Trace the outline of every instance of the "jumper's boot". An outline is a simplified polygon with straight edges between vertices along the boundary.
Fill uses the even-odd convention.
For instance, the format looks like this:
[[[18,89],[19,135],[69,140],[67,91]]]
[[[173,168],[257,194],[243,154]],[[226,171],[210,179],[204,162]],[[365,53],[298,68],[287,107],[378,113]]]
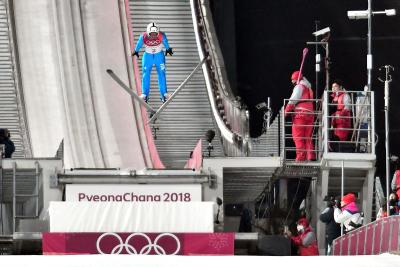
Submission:
[[[147,104],[148,100],[148,99],[146,95],[145,94],[141,94],[140,97],[140,98],[146,102]]]
[[[164,103],[170,98],[170,94],[166,93],[165,93],[161,99],[162,103]]]

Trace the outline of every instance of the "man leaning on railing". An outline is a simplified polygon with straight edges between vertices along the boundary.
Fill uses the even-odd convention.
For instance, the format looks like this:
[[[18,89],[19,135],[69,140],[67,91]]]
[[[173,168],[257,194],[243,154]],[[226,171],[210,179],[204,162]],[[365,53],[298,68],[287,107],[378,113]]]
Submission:
[[[331,126],[333,130],[331,148],[333,152],[347,152],[346,146],[348,146],[348,144],[341,143],[350,140],[351,128],[351,99],[349,95],[344,88],[342,80],[335,80],[332,85],[332,89],[333,93],[331,94],[332,98],[332,104],[336,109],[332,116],[331,122]]]

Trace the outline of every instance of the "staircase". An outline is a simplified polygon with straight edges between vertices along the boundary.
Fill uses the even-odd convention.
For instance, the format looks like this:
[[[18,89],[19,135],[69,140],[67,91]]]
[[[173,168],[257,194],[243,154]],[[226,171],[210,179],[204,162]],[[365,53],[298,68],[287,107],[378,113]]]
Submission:
[[[23,100],[21,84],[19,80],[19,75],[17,67],[18,58],[17,57],[14,36],[12,19],[10,15],[12,10],[9,0],[0,1],[0,128],[7,128],[10,132],[12,141],[14,142],[16,149],[13,155],[13,158],[22,158],[29,157],[31,153],[28,135],[27,136],[25,113],[23,106]]]
[[[40,170],[38,162],[35,164],[37,168],[17,168],[17,165],[14,161],[12,169],[1,169],[0,174],[0,204],[3,210],[1,221],[0,235],[3,236],[11,235],[18,231],[18,226],[21,220],[29,220],[38,218],[43,206],[42,191],[42,184],[40,178]]]

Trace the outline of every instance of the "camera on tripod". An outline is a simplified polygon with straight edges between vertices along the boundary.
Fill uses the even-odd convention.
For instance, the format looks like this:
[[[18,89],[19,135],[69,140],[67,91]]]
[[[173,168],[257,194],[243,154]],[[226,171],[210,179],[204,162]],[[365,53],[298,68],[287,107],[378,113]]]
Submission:
[[[340,200],[341,199],[334,197],[336,196],[325,196],[324,201],[329,203],[326,204],[330,207],[335,207],[339,208],[341,207]]]
[[[260,103],[255,106],[257,110],[264,111],[268,109],[268,107],[266,103],[264,102],[262,102]]]

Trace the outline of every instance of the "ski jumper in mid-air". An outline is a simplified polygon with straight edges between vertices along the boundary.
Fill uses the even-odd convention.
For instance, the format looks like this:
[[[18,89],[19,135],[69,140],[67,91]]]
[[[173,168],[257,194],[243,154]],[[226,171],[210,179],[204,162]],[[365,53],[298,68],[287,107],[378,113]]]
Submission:
[[[148,100],[150,89],[150,76],[153,65],[155,64],[158,75],[158,81],[161,98],[162,103],[166,101],[168,97],[166,79],[165,55],[172,55],[173,54],[172,50],[169,46],[167,38],[165,33],[161,32],[159,26],[153,22],[147,25],[147,31],[141,34],[138,40],[132,56],[136,56],[139,57],[139,51],[144,44],[145,48],[145,51],[143,55],[142,64],[142,95],[140,96],[143,100],[147,102]],[[165,54],[164,56],[163,47],[165,47]]]

